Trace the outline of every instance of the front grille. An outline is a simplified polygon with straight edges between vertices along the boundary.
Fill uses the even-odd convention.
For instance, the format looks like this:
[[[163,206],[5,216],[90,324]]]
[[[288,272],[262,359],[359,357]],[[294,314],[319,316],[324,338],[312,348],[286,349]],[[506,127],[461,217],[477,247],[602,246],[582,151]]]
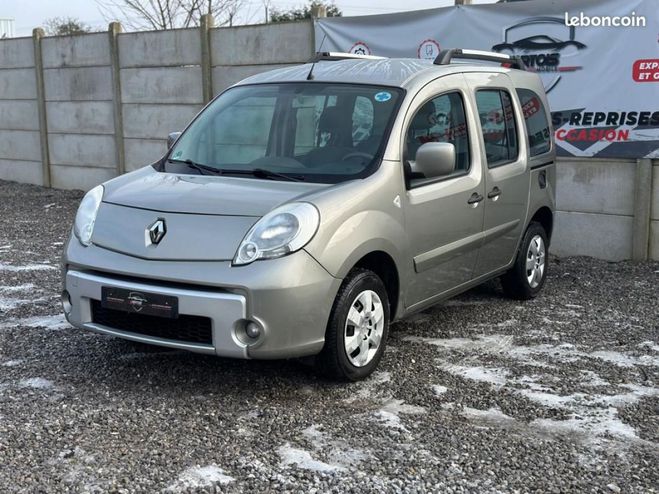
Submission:
[[[146,336],[191,343],[212,345],[212,333],[211,320],[206,317],[187,315],[181,315],[176,319],[169,319],[155,316],[138,314],[103,308],[100,301],[91,300],[92,322],[109,328]]]

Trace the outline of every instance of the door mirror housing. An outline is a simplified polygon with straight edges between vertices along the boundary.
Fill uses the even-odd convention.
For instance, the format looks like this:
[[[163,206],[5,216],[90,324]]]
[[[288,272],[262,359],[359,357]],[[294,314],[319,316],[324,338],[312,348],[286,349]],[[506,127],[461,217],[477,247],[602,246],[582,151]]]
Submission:
[[[173,132],[168,135],[167,140],[167,148],[170,149],[180,136],[183,132]]]
[[[455,147],[452,143],[440,142],[430,142],[424,144],[417,149],[416,157],[415,168],[427,178],[434,178],[448,175],[454,172],[456,164],[456,156]]]

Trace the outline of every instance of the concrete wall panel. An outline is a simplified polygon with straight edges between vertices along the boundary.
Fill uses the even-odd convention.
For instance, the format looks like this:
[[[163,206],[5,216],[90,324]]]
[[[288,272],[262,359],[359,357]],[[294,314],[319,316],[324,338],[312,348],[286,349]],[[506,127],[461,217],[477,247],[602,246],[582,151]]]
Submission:
[[[0,68],[9,68],[34,67],[34,47],[32,38],[26,38],[6,39],[0,40]]]
[[[126,170],[131,171],[153,163],[163,157],[167,149],[165,140],[124,139],[124,143],[126,158]]]
[[[157,105],[129,104],[123,106],[124,124],[124,136],[134,138],[159,139],[166,138],[169,133],[183,130],[199,111],[201,107],[200,105]]]
[[[51,178],[52,186],[56,188],[67,189],[75,189],[87,191],[95,186],[113,178],[116,172],[112,169],[100,168],[85,168],[73,166],[61,166],[53,165],[51,168]]]
[[[0,129],[9,130],[39,130],[38,110],[36,101],[24,100],[11,101],[7,100],[0,100]]]
[[[114,169],[116,165],[115,144],[113,136],[66,134],[49,134],[49,140],[50,158],[52,164],[69,165],[80,167],[105,167]]]
[[[651,221],[650,230],[650,237],[649,254],[649,258],[659,262],[659,220],[654,220],[656,221]]]
[[[112,100],[113,96],[111,68],[107,67],[90,67],[88,68],[68,68],[48,69],[44,70],[45,97],[47,101],[105,101]]]
[[[306,22],[244,26],[233,28],[220,28],[211,30],[211,49],[213,65],[241,65],[264,64],[277,64],[308,61],[313,54],[312,39],[313,24],[310,20]]]
[[[632,250],[632,228],[633,218],[628,216],[609,215],[558,211],[556,215],[556,226],[552,241],[551,252],[558,255],[584,255],[614,261],[630,259]]]
[[[109,36],[105,33],[95,33],[91,34],[72,36],[62,36],[43,38],[41,43],[42,47],[42,56],[44,68],[55,68],[71,66],[110,65]]]
[[[4,69],[0,70],[0,99],[4,100],[27,99],[36,99],[37,95],[36,90],[36,76],[35,69],[31,68],[25,69]]]
[[[121,69],[122,99],[123,103],[152,103],[156,104],[173,103],[180,103],[201,104],[203,100],[201,80],[201,67],[173,67],[171,68],[149,68]]]
[[[39,185],[43,184],[42,164],[38,161],[17,161],[0,159],[0,180],[5,180],[23,183],[27,183]]]
[[[655,220],[659,220],[659,164],[655,164],[653,167],[653,176],[652,193],[651,218]]]
[[[39,132],[32,131],[6,130],[0,130],[0,157],[4,160],[17,160],[40,161],[41,157]]]
[[[176,30],[143,32],[139,33],[128,33],[120,34],[118,38],[120,63],[121,68],[131,67],[160,66],[201,65],[201,44],[199,31],[195,29],[178,29]]]
[[[636,162],[629,160],[573,160],[561,159],[557,165],[557,208],[562,211],[601,213],[624,215],[632,215],[634,200],[634,182]]]
[[[47,110],[48,128],[49,132],[59,133],[100,134],[114,134],[113,106],[113,102],[103,102],[86,101],[82,102],[47,102],[46,106]]]
[[[232,85],[246,78],[259,73],[275,69],[289,66],[294,64],[279,64],[277,65],[255,65],[233,66],[221,66],[213,67],[212,71],[213,85],[213,94],[217,95]]]

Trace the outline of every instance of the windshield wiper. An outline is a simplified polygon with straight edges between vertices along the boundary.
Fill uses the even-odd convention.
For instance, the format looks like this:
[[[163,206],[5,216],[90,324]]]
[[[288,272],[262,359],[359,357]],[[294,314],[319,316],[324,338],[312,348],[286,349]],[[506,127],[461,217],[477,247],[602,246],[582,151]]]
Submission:
[[[224,174],[244,174],[251,175],[258,178],[276,179],[280,179],[289,181],[293,181],[297,182],[305,180],[303,176],[299,175],[295,175],[280,173],[260,168],[257,168],[248,170],[230,169],[226,169],[221,172]]]
[[[199,171],[200,174],[205,175],[222,175],[223,171],[221,169],[217,168],[211,166],[198,163],[190,159],[180,160],[182,159],[169,158],[167,162],[174,163],[181,163],[185,164],[189,167]]]

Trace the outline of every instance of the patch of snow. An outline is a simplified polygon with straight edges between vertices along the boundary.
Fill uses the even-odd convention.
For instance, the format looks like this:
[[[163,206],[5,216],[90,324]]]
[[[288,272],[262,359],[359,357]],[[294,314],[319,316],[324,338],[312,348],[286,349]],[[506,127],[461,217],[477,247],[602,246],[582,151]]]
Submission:
[[[569,395],[563,396],[547,392],[530,390],[524,389],[526,390],[519,390],[518,393],[523,396],[543,406],[554,408],[562,408],[571,403],[576,399],[577,395]]]
[[[454,365],[446,365],[441,367],[442,369],[454,375],[466,378],[475,381],[488,383],[500,386],[504,385],[507,381],[506,377],[508,373],[505,369],[495,368],[473,367],[466,367]]]
[[[659,359],[651,356],[644,356],[638,357],[626,355],[622,353],[611,351],[597,351],[590,354],[590,356],[606,361],[620,367],[632,367],[639,364],[643,365],[659,366]]]
[[[576,433],[586,435],[589,441],[596,443],[599,442],[599,437],[603,435],[608,434],[625,439],[638,439],[635,430],[630,426],[621,421],[618,417],[618,410],[614,407],[592,410],[587,416],[583,416],[577,413],[567,420],[539,419],[533,420],[529,425],[553,432],[565,433],[569,434]]]
[[[426,409],[424,407],[407,404],[402,400],[392,399],[385,403],[381,410],[397,414],[401,413],[406,414],[422,414],[426,413]]]
[[[447,392],[448,388],[444,386],[440,385],[432,385],[431,387],[434,395],[436,396],[440,396]]]
[[[652,341],[645,341],[638,344],[638,347],[651,350],[655,352],[659,352],[659,344],[656,343]]]
[[[56,270],[56,267],[48,264],[40,264],[18,265],[12,265],[0,262],[0,271],[17,272],[31,271],[35,271]]]
[[[346,469],[338,465],[334,465],[314,459],[309,452],[301,449],[291,447],[290,443],[287,443],[280,447],[279,447],[277,451],[281,458],[282,464],[289,466],[294,465],[299,468],[318,472],[331,473],[344,471]]]
[[[500,409],[492,407],[487,410],[482,410],[474,408],[464,406],[460,414],[468,418],[496,422],[510,422],[515,421],[515,419],[503,413]]]
[[[24,388],[42,389],[42,390],[54,388],[54,384],[49,380],[41,377],[37,377],[33,378],[24,379],[18,382],[18,386]]]
[[[0,293],[6,293],[27,292],[32,291],[35,287],[35,285],[31,283],[21,284],[23,285],[11,286],[0,286]]]
[[[586,384],[587,386],[594,387],[607,386],[611,386],[611,384],[600,377],[599,374],[589,370],[581,370],[580,373],[582,377],[582,384]]]
[[[9,311],[14,309],[22,305],[29,304],[27,303],[33,302],[25,299],[9,298],[0,297],[0,311]]]
[[[209,466],[188,468],[180,475],[177,481],[168,487],[165,491],[170,493],[183,492],[193,489],[203,489],[212,487],[216,485],[224,485],[236,481],[233,477],[226,475],[222,469],[215,465],[209,465]]]
[[[397,429],[408,433],[408,429],[402,424],[399,414],[421,414],[426,413],[426,409],[423,407],[413,405],[405,404],[403,400],[390,399],[389,401],[385,402],[379,410],[375,412],[375,416],[385,427]]]
[[[347,388],[351,395],[343,400],[345,403],[352,403],[356,401],[371,399],[376,396],[382,394],[383,385],[391,381],[391,375],[388,371],[374,372],[368,379],[355,384]]]
[[[15,367],[19,366],[24,363],[24,360],[22,359],[13,359],[15,360],[10,360],[5,362],[1,364],[4,367]]]
[[[401,421],[400,417],[396,414],[388,411],[380,410],[375,412],[375,416],[382,425],[389,428],[399,429],[407,432],[408,430],[404,426]]]
[[[354,466],[368,457],[363,451],[352,448],[343,441],[333,439],[326,433],[321,430],[322,425],[315,424],[302,431],[303,436],[308,440],[316,451],[324,451],[332,465],[344,467]]]
[[[16,323],[21,326],[25,326],[33,328],[44,328],[48,330],[59,330],[72,327],[71,326],[62,313],[57,315],[45,316],[40,316],[17,320]]]

